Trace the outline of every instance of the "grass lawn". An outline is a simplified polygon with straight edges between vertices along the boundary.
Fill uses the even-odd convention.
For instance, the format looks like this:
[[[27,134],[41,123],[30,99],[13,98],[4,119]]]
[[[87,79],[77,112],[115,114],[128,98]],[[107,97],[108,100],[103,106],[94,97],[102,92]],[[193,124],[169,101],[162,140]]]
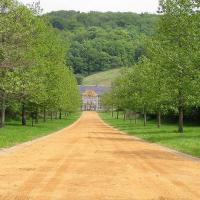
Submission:
[[[158,143],[176,150],[192,155],[198,157],[200,157],[200,126],[190,125],[185,125],[185,132],[182,136],[177,132],[177,128],[176,124],[163,124],[161,128],[159,129],[157,128],[156,123],[155,121],[149,121],[147,126],[145,128],[142,120],[138,120],[137,124],[135,125],[133,121],[132,122],[128,121],[130,120],[124,121],[121,115],[119,120],[112,118],[112,117],[110,113],[101,113],[100,115],[104,121],[116,128],[123,131],[135,136],[142,138],[146,140],[154,143]]]
[[[71,114],[68,118],[64,118],[60,120],[59,119],[49,120],[45,123],[41,121],[41,122],[37,124],[33,127],[31,126],[31,122],[28,122],[28,125],[24,127],[17,121],[8,122],[5,127],[0,129],[0,148],[4,148],[14,146],[21,143],[32,140],[50,134],[63,128],[68,126],[74,122],[80,117],[80,113],[73,113],[75,114]]]
[[[100,72],[89,76],[84,78],[83,83],[83,85],[98,85],[107,86],[111,86],[111,84],[120,74],[121,68],[117,69],[114,69],[103,72]]]

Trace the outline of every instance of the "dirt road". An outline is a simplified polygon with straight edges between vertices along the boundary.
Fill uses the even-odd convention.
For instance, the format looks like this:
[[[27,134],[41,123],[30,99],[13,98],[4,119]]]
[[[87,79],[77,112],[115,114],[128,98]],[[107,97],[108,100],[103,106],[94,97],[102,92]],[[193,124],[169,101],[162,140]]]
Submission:
[[[23,145],[4,153],[0,152],[0,200],[200,200],[200,161],[196,161],[176,154],[156,145],[147,143],[136,139],[130,136],[122,134],[118,131],[109,127],[102,122],[97,114],[92,112],[85,112],[79,121],[72,126],[66,129],[45,138]]]

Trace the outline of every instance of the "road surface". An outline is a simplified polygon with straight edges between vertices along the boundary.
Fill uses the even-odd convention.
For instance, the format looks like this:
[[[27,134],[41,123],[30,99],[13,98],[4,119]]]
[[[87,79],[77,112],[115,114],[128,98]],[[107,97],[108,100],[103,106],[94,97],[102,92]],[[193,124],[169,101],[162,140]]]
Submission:
[[[47,137],[16,147],[5,152],[0,152],[0,200],[200,200],[200,161],[191,159],[175,153],[157,145],[148,143],[123,134],[103,123],[96,112],[85,112],[80,119],[72,126]]]

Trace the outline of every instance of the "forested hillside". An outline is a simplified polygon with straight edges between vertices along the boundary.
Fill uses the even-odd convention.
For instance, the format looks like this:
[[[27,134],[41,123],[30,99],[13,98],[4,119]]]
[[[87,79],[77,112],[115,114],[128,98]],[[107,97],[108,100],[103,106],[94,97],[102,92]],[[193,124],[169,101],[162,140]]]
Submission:
[[[98,12],[82,13],[74,11],[58,11],[50,13],[45,16],[52,26],[60,30],[68,41],[69,47],[67,62],[74,70],[76,74],[88,75],[92,73],[126,66],[131,66],[138,61],[138,60],[145,51],[142,42],[144,37],[148,37],[153,35],[158,17],[157,15],[128,13],[111,13],[113,12],[102,13]]]

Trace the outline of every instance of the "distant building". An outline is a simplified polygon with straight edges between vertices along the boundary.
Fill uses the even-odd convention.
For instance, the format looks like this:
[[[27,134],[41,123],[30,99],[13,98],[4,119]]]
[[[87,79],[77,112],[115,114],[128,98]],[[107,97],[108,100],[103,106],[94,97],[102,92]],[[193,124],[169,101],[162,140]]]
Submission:
[[[85,111],[99,111],[103,109],[101,98],[103,94],[109,91],[110,89],[109,87],[101,86],[85,86],[81,85],[80,88],[80,90],[82,98],[82,110]]]

